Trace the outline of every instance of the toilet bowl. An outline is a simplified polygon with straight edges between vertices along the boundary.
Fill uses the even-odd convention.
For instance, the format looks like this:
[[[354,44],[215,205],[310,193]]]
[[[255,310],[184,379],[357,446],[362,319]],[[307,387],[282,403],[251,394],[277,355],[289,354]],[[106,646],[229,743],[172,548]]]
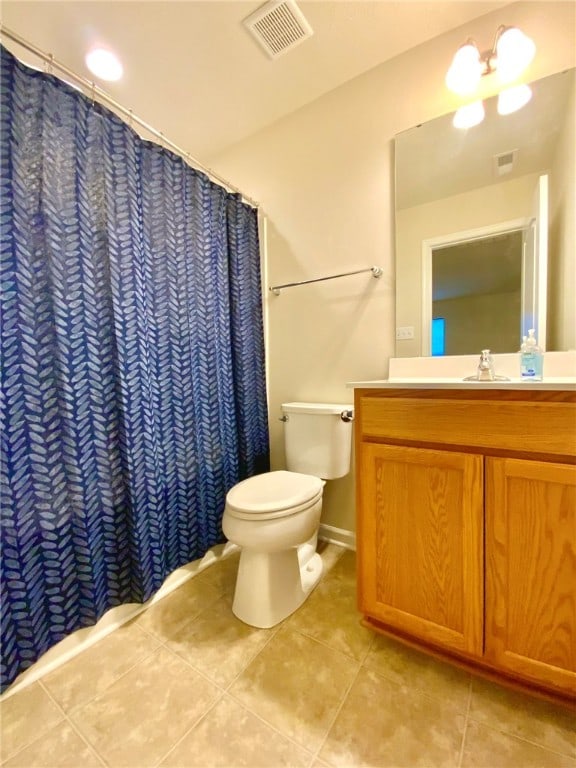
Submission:
[[[325,480],[343,476],[349,471],[352,415],[351,406],[303,403],[283,404],[288,470],[273,471],[246,479],[229,490],[222,521],[223,532],[228,540],[241,547],[241,551],[232,610],[239,619],[252,626],[266,628],[276,625],[300,607],[321,578],[322,560],[316,549]]]
[[[315,551],[322,504],[323,481],[319,477],[286,471],[276,471],[253,477],[238,484],[228,493],[223,521],[223,530],[226,538],[242,547],[232,611],[240,619],[250,625],[262,628],[272,627],[296,610],[304,601],[322,575],[322,559]]]

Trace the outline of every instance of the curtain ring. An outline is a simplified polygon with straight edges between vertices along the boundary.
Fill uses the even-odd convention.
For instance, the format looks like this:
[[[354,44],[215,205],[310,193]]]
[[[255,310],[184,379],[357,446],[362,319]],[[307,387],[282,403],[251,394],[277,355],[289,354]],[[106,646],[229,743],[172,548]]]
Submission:
[[[93,80],[91,83],[91,94],[90,98],[93,106],[95,102],[95,87],[96,89],[95,83]]]
[[[129,117],[128,124],[129,128],[133,128],[133,111],[131,108],[129,111]]]
[[[53,69],[54,55],[50,52],[49,57],[45,62],[45,66],[44,69],[45,73],[52,75],[53,73]]]

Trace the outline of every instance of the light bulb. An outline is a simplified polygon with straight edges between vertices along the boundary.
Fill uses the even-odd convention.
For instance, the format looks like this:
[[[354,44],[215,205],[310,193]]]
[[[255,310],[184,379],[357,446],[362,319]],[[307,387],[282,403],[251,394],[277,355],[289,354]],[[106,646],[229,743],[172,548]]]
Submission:
[[[453,126],[459,129],[467,129],[479,124],[484,119],[485,113],[483,103],[482,101],[476,101],[476,102],[460,107],[456,112],[453,119]]]
[[[446,84],[448,88],[459,95],[463,95],[471,93],[475,90],[481,78],[482,68],[478,49],[474,43],[470,42],[459,48],[456,53],[446,76]]]
[[[87,66],[94,75],[103,80],[112,81],[117,81],[123,76],[123,68],[121,63],[117,56],[109,50],[101,48],[94,48],[86,56],[85,61]]]
[[[500,93],[498,97],[497,111],[501,115],[508,115],[520,109],[530,101],[532,95],[532,91],[528,85],[519,85],[505,90]]]
[[[517,28],[512,27],[507,29],[500,35],[496,46],[497,62],[497,71],[500,81],[506,83],[511,82],[517,78],[528,65],[534,56],[535,52],[535,45],[533,41]]]

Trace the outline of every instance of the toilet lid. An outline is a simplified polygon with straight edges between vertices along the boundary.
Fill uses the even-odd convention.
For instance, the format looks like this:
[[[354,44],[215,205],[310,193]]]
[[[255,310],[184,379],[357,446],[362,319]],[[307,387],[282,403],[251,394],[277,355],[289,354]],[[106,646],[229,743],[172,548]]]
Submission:
[[[321,495],[324,483],[321,479],[315,476],[285,471],[275,471],[251,477],[239,483],[228,492],[226,499],[227,505],[231,508],[246,513],[261,514],[290,509],[303,505]]]

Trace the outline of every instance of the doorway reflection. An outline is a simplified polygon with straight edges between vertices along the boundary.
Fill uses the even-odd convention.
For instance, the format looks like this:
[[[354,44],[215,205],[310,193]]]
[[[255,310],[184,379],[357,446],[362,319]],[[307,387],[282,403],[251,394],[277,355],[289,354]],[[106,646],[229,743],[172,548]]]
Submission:
[[[495,235],[432,248],[432,354],[460,355],[473,353],[488,347],[493,353],[508,352],[518,347],[520,342],[522,299],[522,270],[523,230],[515,230]],[[438,339],[439,328],[443,328],[443,344]]]

